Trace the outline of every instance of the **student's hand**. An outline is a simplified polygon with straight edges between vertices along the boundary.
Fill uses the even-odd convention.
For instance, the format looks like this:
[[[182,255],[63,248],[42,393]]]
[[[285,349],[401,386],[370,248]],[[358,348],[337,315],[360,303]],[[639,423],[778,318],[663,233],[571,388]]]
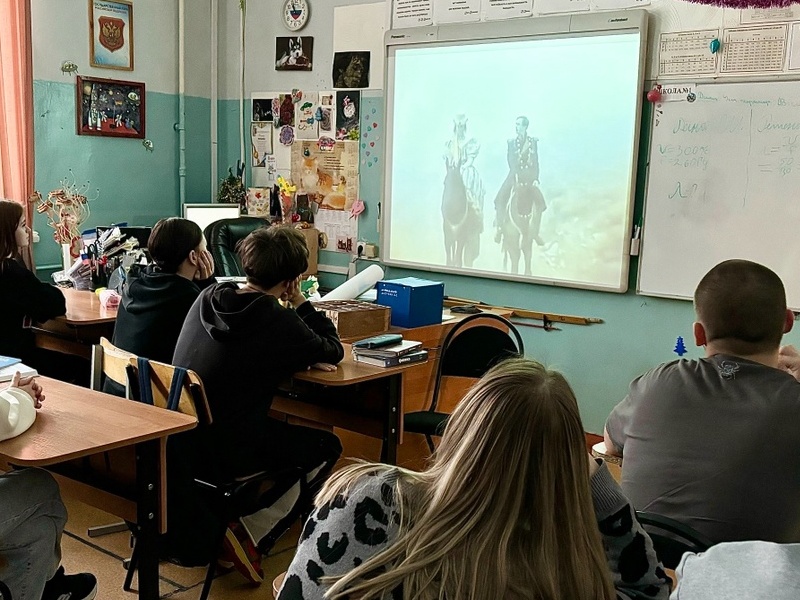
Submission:
[[[202,281],[208,279],[214,274],[214,264],[213,257],[207,249],[198,254],[198,269],[195,275],[195,280]]]
[[[322,362],[313,364],[308,368],[309,370],[314,369],[329,372],[333,372],[337,370],[337,366],[333,364],[327,363],[320,363]]]
[[[287,290],[286,294],[288,302],[294,307],[296,308],[307,300],[300,290],[300,284],[301,280],[299,276],[298,278],[294,279]]]
[[[779,351],[779,360],[778,367],[784,370],[800,381],[800,353],[792,344],[787,346],[782,346]]]
[[[35,408],[40,409],[45,398],[45,396],[42,391],[42,387],[36,381],[34,377],[21,378],[21,374],[17,371],[13,376],[8,388],[17,388],[24,391],[33,399]]]

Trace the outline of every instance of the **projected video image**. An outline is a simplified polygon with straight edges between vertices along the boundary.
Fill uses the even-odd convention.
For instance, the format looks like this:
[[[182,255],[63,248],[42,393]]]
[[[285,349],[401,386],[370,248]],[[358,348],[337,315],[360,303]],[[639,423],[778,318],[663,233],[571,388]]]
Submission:
[[[627,34],[495,42],[455,46],[397,48],[394,59],[392,97],[387,185],[389,208],[386,242],[389,261],[495,274],[507,273],[578,285],[618,287],[622,277],[631,206],[631,169],[637,119],[639,35]]]

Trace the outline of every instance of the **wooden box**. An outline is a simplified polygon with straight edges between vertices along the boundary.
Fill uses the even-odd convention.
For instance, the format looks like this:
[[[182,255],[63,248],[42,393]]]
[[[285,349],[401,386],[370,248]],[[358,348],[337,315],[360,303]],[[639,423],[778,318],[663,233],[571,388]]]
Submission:
[[[319,239],[319,231],[315,228],[300,229],[300,231],[305,237],[309,252],[308,261],[308,269],[302,274],[305,276],[317,275],[318,271]]]
[[[322,301],[314,303],[316,309],[325,313],[333,322],[341,339],[367,337],[388,331],[390,325],[391,309],[385,306],[354,300],[335,300],[331,301]]]

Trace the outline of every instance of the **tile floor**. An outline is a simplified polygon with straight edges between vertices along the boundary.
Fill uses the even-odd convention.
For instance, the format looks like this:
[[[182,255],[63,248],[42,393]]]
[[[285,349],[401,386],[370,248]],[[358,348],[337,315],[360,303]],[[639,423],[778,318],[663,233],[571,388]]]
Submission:
[[[130,556],[130,534],[123,532],[89,539],[87,532],[88,527],[118,522],[117,518],[69,497],[63,497],[69,513],[69,517],[62,543],[62,562],[67,573],[88,571],[94,573],[98,580],[98,600],[134,600],[138,597],[136,593],[123,591],[122,587],[126,573],[121,561]],[[263,563],[265,582],[259,586],[253,586],[235,571],[218,572],[209,596],[210,600],[272,600],[272,580],[287,569],[293,556],[300,530],[299,522],[280,539]],[[161,563],[160,569],[161,583],[161,597],[178,600],[197,600],[206,574],[206,568],[183,568],[167,563]],[[132,587],[136,590],[136,579]]]

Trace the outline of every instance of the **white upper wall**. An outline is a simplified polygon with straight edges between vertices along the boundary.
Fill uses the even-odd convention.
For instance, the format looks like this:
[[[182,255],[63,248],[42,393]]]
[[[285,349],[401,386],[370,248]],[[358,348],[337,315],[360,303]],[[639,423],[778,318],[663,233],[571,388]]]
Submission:
[[[133,0],[134,70],[130,71],[96,68],[90,67],[89,0],[31,0],[32,14],[33,62],[34,79],[69,83],[73,76],[61,73],[61,64],[67,60],[76,62],[80,75],[145,82],[147,92],[178,93],[178,0]],[[209,97],[210,87],[210,0],[186,0],[186,95]],[[220,0],[221,4],[239,4],[228,0]]]
[[[380,0],[309,0],[310,14],[307,25],[300,31],[293,34],[283,25],[282,14],[283,0],[251,0],[247,3],[246,27],[245,99],[253,92],[262,91],[282,91],[296,88],[308,90],[323,90],[331,88],[334,7],[373,3]],[[219,98],[224,99],[235,99],[239,97],[240,33],[241,29],[239,4],[238,0],[220,0],[219,33]],[[275,71],[275,37],[293,35],[314,37],[313,71]]]

